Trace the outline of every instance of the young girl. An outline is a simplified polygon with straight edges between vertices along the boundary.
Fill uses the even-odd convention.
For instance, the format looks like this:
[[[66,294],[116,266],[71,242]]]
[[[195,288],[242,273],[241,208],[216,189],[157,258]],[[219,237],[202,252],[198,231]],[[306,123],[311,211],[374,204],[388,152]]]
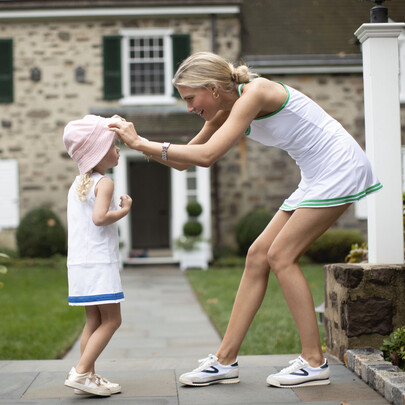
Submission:
[[[114,184],[110,178],[105,176],[106,170],[117,166],[120,150],[115,144],[115,133],[108,128],[108,124],[116,120],[87,114],[83,119],[72,121],[65,127],[63,140],[68,153],[77,164],[80,172],[68,192],[68,259],[69,305],[85,306],[86,320],[80,341],[81,357],[79,362],[68,374],[65,385],[74,389],[77,394],[86,393],[102,396],[107,396],[121,391],[120,385],[109,381],[95,374],[95,362],[121,323],[120,302],[124,300],[119,271],[118,230],[116,222],[128,213],[133,200],[127,195],[121,196],[120,209],[116,209],[113,199]]]
[[[180,376],[180,382],[187,385],[202,386],[217,383],[239,383],[237,354],[249,327],[264,298],[270,270],[275,274],[298,329],[302,346],[301,355],[289,366],[267,378],[267,384],[282,387],[329,384],[329,370],[327,361],[323,356],[312,296],[298,261],[307,248],[337,220],[352,202],[360,199],[382,187],[375,175],[362,149],[341,125],[304,94],[284,84],[258,77],[245,66],[235,67],[216,54],[201,52],[191,56],[182,63],[172,81],[187,104],[187,110],[201,116],[205,121],[203,128],[187,145],[173,145],[169,143],[145,142],[140,139],[131,123],[119,121],[110,126],[128,146],[172,167],[183,170],[191,165],[210,166],[224,155],[243,135],[266,146],[275,146],[287,151],[300,167],[302,179],[297,189],[282,205],[269,224],[248,250],[245,268],[226,333],[215,357],[210,355],[194,370]]]

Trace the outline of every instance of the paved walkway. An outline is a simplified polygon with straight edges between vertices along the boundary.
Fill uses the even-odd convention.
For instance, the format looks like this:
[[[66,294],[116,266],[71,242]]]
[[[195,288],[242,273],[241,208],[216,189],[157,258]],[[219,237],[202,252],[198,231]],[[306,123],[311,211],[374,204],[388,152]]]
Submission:
[[[345,404],[356,405],[384,405],[389,403],[342,364],[330,359],[332,382],[329,386],[295,389],[268,388],[265,381],[267,375],[285,367],[295,355],[243,356],[239,357],[241,382],[237,384],[195,388],[178,385],[178,375],[197,367],[197,360],[215,352],[220,342],[220,338],[200,306],[184,274],[175,266],[126,268],[121,275],[126,298],[122,306],[123,322],[97,363],[97,371],[110,380],[120,382],[124,392],[107,398],[81,398],[63,384],[66,374],[79,358],[79,347],[77,343],[63,360],[13,361],[0,361],[0,404],[12,405],[16,404],[61,405],[69,404],[164,405],[197,405],[208,404],[257,405],[266,404],[283,405],[292,404],[319,405]]]

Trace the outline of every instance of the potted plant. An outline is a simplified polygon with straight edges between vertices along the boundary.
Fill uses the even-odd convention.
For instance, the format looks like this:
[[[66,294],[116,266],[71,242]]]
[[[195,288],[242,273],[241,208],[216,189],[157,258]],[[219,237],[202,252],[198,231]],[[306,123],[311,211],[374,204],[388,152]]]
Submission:
[[[187,204],[186,209],[189,218],[183,227],[183,235],[176,241],[176,245],[180,250],[180,267],[183,271],[188,268],[201,268],[206,269],[208,265],[207,242],[203,240],[202,236],[203,228],[202,224],[198,221],[198,217],[202,214],[202,207],[200,203],[196,201],[192,201]]]

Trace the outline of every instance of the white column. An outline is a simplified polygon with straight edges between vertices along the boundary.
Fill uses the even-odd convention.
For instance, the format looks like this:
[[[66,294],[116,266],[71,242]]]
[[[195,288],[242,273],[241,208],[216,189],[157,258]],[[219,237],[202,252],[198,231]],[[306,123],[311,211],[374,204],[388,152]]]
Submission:
[[[373,264],[402,264],[404,260],[403,231],[401,161],[400,109],[399,100],[399,80],[398,37],[405,27],[405,23],[369,23],[361,26],[355,33],[362,45],[364,90],[365,122],[366,151],[380,181],[384,185],[382,190],[368,197],[368,234],[369,262]]]

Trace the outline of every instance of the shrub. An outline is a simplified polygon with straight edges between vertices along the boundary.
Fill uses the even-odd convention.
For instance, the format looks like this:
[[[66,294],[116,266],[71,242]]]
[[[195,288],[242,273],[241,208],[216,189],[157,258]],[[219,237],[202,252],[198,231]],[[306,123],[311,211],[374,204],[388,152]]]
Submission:
[[[384,359],[391,362],[405,371],[405,326],[404,326],[397,329],[387,338],[383,340],[383,344],[380,349],[383,353]]]
[[[48,257],[58,253],[61,254],[66,254],[66,234],[64,228],[59,219],[50,209],[44,208],[36,208],[27,213],[21,222],[17,230],[16,236],[19,252],[22,257]]]
[[[202,232],[203,228],[201,223],[194,221],[189,221],[185,223],[183,227],[183,232],[185,236],[193,236],[191,237],[199,236]]]
[[[238,246],[238,251],[240,255],[245,256],[248,250],[251,245],[261,233],[265,228],[272,218],[273,214],[262,208],[260,208],[252,211],[240,219],[236,227],[236,239]]]
[[[353,230],[343,229],[332,229],[327,231],[312,244],[306,253],[309,258],[315,262],[320,263],[344,263],[348,252],[350,252],[352,245],[356,244],[361,244],[364,242],[364,238],[361,232]]]
[[[189,217],[198,217],[202,212],[202,208],[201,204],[196,201],[192,201],[187,204],[186,208],[187,214],[188,212]]]

